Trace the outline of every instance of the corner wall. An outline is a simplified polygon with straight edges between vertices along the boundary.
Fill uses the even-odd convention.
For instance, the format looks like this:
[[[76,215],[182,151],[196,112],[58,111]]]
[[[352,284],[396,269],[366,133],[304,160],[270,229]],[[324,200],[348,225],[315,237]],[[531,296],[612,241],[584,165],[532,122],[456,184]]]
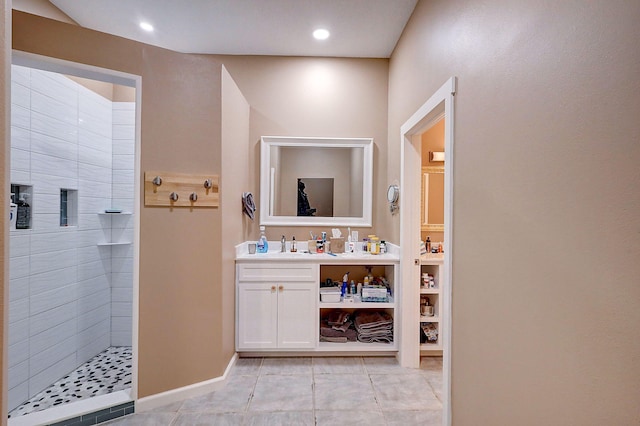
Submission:
[[[400,178],[399,128],[450,76],[458,76],[455,117],[453,233],[452,409],[454,425],[639,425],[640,359],[639,325],[640,227],[640,127],[640,49],[640,3],[634,1],[513,2],[505,0],[420,0],[390,60],[388,179]]]

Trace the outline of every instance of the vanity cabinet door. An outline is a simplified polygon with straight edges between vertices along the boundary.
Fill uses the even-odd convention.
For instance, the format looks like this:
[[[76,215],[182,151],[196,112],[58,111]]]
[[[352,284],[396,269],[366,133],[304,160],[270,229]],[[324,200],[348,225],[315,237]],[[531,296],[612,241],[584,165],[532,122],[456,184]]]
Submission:
[[[258,349],[277,348],[278,301],[278,286],[274,283],[240,283],[237,288],[238,314],[237,329],[237,349]]]
[[[289,349],[312,348],[316,347],[317,337],[316,314],[317,286],[313,283],[285,283],[278,286],[278,347]]]

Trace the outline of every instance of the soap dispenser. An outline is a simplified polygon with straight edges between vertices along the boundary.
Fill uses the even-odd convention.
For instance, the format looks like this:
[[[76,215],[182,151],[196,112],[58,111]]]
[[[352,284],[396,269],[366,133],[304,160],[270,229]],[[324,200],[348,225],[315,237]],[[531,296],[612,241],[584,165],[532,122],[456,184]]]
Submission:
[[[260,236],[257,243],[257,252],[260,253],[267,253],[268,251],[268,242],[265,233],[265,226],[260,226]]]

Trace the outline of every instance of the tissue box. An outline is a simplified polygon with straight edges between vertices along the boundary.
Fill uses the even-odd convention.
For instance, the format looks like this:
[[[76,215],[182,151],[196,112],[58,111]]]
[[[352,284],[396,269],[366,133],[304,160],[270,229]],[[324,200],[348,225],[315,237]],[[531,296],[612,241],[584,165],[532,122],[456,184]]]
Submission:
[[[325,287],[320,289],[320,298],[321,302],[331,302],[335,303],[340,302],[341,298],[341,291],[339,287]]]
[[[344,237],[330,237],[331,247],[332,254],[333,253],[337,253],[335,254],[344,253],[345,251],[345,242]]]

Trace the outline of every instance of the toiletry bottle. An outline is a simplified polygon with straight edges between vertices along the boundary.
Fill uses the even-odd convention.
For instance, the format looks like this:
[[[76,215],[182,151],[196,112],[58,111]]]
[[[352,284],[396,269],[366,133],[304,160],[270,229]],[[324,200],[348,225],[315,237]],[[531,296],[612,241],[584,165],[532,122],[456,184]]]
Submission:
[[[355,280],[351,280],[350,285],[350,293],[353,295],[357,294],[356,293],[356,287],[354,281]]]
[[[257,243],[257,252],[260,253],[267,253],[268,251],[268,242],[265,233],[265,226],[260,226],[260,236]]]
[[[363,284],[359,282],[357,285],[357,294],[361,296],[362,294],[362,290]]]
[[[292,239],[291,243],[291,247],[290,251],[293,252],[297,252],[297,248],[295,236],[293,236]]]
[[[386,241],[384,240],[383,239],[380,243],[380,254],[385,254],[387,251],[386,245]]]
[[[17,203],[16,228],[17,229],[30,229],[30,218],[31,220],[30,206],[26,200],[26,194],[22,193],[18,202]]]
[[[17,203],[16,205],[15,200],[15,194],[11,192],[10,211],[10,229],[15,229],[16,227]]]
[[[282,235],[281,240],[281,252],[284,253],[286,252],[286,239],[284,235]]]
[[[431,254],[431,243],[429,235],[426,240],[426,248],[427,254]]]

